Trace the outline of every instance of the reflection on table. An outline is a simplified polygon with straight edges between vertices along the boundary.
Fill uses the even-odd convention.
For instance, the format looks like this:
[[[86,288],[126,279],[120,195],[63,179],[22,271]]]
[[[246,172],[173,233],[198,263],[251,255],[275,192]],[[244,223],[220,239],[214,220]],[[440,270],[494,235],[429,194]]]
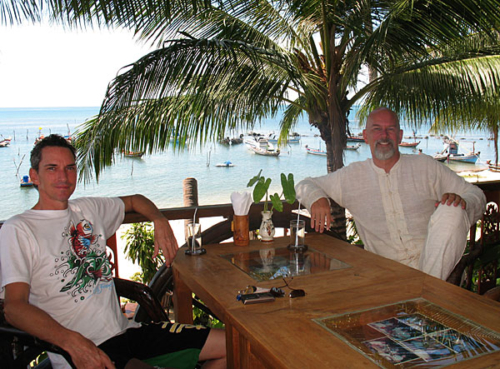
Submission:
[[[402,368],[420,360],[419,368],[434,368],[440,365],[427,360],[452,350],[456,353],[460,348],[456,341],[462,339],[466,348],[475,346],[476,352],[462,350],[461,354],[444,356],[445,360],[468,356],[467,360],[455,361],[450,366],[463,369],[474,367],[499,367],[500,351],[496,351],[500,329],[500,304],[425,274],[419,271],[326,235],[312,233],[305,236],[310,249],[303,254],[303,262],[295,264],[288,251],[289,238],[276,238],[272,245],[251,240],[249,247],[238,247],[231,243],[206,246],[207,254],[198,257],[186,256],[181,247],[173,264],[175,283],[174,303],[176,319],[181,323],[192,323],[192,293],[196,294],[226,326],[228,367],[242,369],[268,368],[272,369],[335,368],[364,369],[384,366]],[[239,291],[250,285],[265,288],[277,287],[277,280],[271,280],[284,266],[292,273],[299,273],[289,283],[291,288],[305,290],[305,297],[291,298],[287,295],[272,302],[246,305],[236,299]],[[406,325],[423,323],[427,336],[442,333],[438,340],[417,340],[424,335],[411,329],[401,330],[396,321],[395,330],[391,328],[394,321],[383,322],[401,314],[395,307],[406,304]],[[387,335],[415,333],[404,345],[390,345],[394,340]],[[414,353],[404,358],[387,359],[382,357],[393,349],[406,355],[406,350]],[[427,342],[432,343],[428,351],[419,351]]]
[[[279,248],[265,248],[265,249],[220,255],[222,258],[226,259],[253,278],[258,281],[265,281],[284,278],[282,277],[305,275],[334,270],[349,268],[348,264],[336,259],[330,257],[325,254],[313,249],[291,249],[287,247]]]

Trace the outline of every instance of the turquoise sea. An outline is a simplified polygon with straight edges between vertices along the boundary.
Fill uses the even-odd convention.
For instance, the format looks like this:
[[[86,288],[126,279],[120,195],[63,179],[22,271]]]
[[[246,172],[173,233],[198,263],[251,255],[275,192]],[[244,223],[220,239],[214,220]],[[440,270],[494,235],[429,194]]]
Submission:
[[[182,182],[185,178],[192,177],[198,179],[199,204],[230,203],[230,194],[234,191],[245,191],[248,180],[262,170],[262,175],[273,178],[272,191],[278,191],[280,173],[293,173],[296,182],[306,177],[326,174],[326,158],[307,154],[304,145],[314,148],[323,148],[317,130],[311,127],[305,115],[294,130],[302,135],[301,142],[282,147],[280,157],[266,157],[257,155],[247,149],[245,144],[229,146],[211,142],[203,145],[196,144],[189,149],[179,152],[170,148],[166,151],[144,156],[140,159],[134,158],[117,157],[115,164],[104,171],[98,183],[79,184],[74,196],[116,196],[141,193],[148,197],[161,208],[183,206]],[[33,206],[37,200],[37,191],[33,188],[20,188],[18,177],[29,173],[29,155],[37,135],[55,133],[63,135],[74,132],[77,126],[97,113],[98,107],[79,108],[0,108],[0,138],[13,137],[10,146],[0,149],[0,167],[3,173],[0,183],[0,191],[3,199],[0,211],[0,220],[4,220]],[[486,160],[494,158],[493,141],[488,140],[488,132],[457,133],[456,138],[475,141],[475,150],[481,152],[480,160],[474,165],[468,164],[454,165],[455,170],[476,170],[485,167]],[[442,150],[443,144],[441,137],[428,136],[428,125],[424,125],[416,134],[430,137],[421,139],[417,148],[430,155]],[[254,131],[265,134],[279,131],[279,117],[266,119],[254,127]],[[345,151],[345,163],[363,160],[370,156],[369,148],[364,142],[357,151]],[[353,112],[350,118],[352,133],[358,133],[362,130]],[[230,160],[235,167],[216,167],[216,164]],[[410,148],[401,148],[401,152],[410,154],[418,152]],[[412,130],[404,127],[406,136],[412,136]],[[248,132],[231,132],[231,137]]]

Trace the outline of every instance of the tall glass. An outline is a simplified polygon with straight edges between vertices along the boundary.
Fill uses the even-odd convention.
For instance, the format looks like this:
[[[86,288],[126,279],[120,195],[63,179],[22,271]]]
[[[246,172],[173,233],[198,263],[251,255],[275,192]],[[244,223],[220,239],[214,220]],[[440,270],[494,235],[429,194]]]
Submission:
[[[308,248],[305,244],[305,220],[292,220],[290,223],[290,248],[296,249],[300,249],[302,250]]]
[[[202,247],[201,226],[199,223],[192,223],[187,225],[187,240],[186,238],[187,250],[184,252],[189,255],[201,255],[206,253],[206,250]]]

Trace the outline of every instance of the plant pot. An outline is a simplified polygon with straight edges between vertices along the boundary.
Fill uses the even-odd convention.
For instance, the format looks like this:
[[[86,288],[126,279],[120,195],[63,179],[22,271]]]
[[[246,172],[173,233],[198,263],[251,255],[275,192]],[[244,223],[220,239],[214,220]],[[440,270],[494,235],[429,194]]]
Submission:
[[[262,217],[262,221],[260,226],[259,233],[261,237],[261,241],[266,242],[272,242],[275,233],[275,229],[274,225],[272,221],[272,212],[270,211],[263,211],[262,213],[261,211]]]

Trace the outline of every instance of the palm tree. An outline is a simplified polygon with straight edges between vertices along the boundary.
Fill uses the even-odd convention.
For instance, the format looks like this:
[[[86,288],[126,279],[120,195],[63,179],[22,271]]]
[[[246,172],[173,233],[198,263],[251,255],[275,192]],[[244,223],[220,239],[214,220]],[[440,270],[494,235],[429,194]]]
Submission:
[[[78,136],[79,158],[86,176],[99,173],[105,166],[111,164],[116,150],[158,151],[168,147],[170,136],[215,139],[229,129],[250,127],[261,119],[285,109],[281,124],[281,139],[285,140],[301,114],[307,114],[311,125],[318,129],[326,147],[328,173],[343,167],[343,151],[349,131],[348,114],[355,104],[364,103],[366,108],[384,105],[404,114],[415,124],[438,115],[441,110],[453,107],[464,112],[484,96],[497,94],[500,61],[497,33],[500,17],[497,0],[391,0],[266,0],[172,1],[104,0],[99,2],[47,2],[53,17],[71,23],[94,22],[132,27],[142,39],[158,44],[156,49],[122,71],[110,84],[99,114],[87,123]],[[9,6],[0,7],[1,19],[36,19],[38,13],[32,3],[22,7],[12,0]],[[358,89],[360,77],[366,69],[370,79]],[[338,229],[345,229],[345,222],[341,221]]]

